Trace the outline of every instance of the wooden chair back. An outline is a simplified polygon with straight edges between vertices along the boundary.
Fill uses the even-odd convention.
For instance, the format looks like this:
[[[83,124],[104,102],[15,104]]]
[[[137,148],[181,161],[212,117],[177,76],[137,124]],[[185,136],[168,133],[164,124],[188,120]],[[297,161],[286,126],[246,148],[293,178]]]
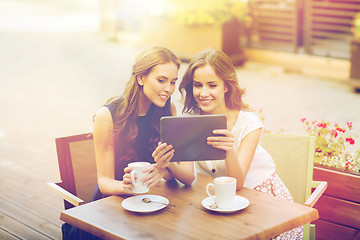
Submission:
[[[91,133],[83,134],[64,137],[56,138],[56,145],[61,181],[61,187],[86,202],[91,201],[93,191],[97,182],[97,175],[93,137]],[[65,200],[64,203],[66,209],[73,206]]]

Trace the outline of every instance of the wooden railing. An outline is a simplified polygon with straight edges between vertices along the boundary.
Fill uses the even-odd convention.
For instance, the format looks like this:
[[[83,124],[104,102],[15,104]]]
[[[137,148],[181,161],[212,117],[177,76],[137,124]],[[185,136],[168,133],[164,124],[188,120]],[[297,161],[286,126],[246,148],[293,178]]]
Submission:
[[[296,52],[299,45],[298,38],[299,31],[298,30],[298,13],[297,0],[291,1],[265,0],[251,0],[249,3],[251,12],[253,19],[251,34],[250,47],[255,47]]]
[[[316,55],[350,59],[350,44],[352,36],[351,29],[351,23],[354,15],[358,12],[360,12],[360,0],[310,0],[304,1],[305,25],[304,34],[306,52]]]
[[[338,58],[349,59],[351,51],[350,44],[352,36],[351,29],[351,23],[354,15],[360,11],[360,0],[249,0],[249,5],[253,18],[253,25],[250,31],[249,46],[253,48],[261,48],[275,50],[281,50],[297,52],[301,46],[307,54]]]

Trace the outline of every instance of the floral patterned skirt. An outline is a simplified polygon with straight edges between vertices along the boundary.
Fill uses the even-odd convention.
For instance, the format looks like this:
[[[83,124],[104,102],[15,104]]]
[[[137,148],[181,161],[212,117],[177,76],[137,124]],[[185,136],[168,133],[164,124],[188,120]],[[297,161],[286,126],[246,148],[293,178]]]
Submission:
[[[289,191],[278,175],[274,172],[269,178],[262,183],[253,189],[257,191],[269,194],[274,196],[278,198],[288,200],[293,202],[293,199]],[[272,239],[279,240],[284,240],[303,239],[303,229],[302,227],[298,227],[286,232],[285,232],[274,238]]]

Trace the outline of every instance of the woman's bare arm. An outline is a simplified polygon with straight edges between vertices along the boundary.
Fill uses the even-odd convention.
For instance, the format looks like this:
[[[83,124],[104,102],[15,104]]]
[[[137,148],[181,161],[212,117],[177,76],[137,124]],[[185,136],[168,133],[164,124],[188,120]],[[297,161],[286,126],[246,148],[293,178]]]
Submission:
[[[99,188],[103,195],[119,195],[128,193],[132,185],[126,185],[125,187],[123,181],[115,180],[115,162],[113,130],[113,126],[112,117],[110,112],[108,108],[102,106],[96,113],[94,120],[94,126],[93,130],[95,150],[96,158],[97,172],[97,176]]]

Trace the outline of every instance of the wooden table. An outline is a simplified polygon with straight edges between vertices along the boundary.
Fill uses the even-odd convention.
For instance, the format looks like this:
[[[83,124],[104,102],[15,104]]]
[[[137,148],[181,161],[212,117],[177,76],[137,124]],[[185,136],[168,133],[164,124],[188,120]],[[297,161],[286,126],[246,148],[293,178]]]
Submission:
[[[279,199],[251,189],[244,188],[236,193],[248,199],[250,203],[247,208],[230,214],[223,214],[206,210],[201,203],[203,199],[207,197],[205,187],[207,183],[212,182],[212,178],[204,175],[198,175],[192,187],[187,187],[175,181],[162,181],[150,190],[149,194],[154,194],[166,197],[175,207],[168,206],[160,211],[149,213],[136,213],[125,210],[120,204],[127,197],[112,196],[61,212],[60,219],[93,234],[105,239],[266,239],[276,236],[281,233],[310,222],[319,218],[318,210],[303,205]]]

